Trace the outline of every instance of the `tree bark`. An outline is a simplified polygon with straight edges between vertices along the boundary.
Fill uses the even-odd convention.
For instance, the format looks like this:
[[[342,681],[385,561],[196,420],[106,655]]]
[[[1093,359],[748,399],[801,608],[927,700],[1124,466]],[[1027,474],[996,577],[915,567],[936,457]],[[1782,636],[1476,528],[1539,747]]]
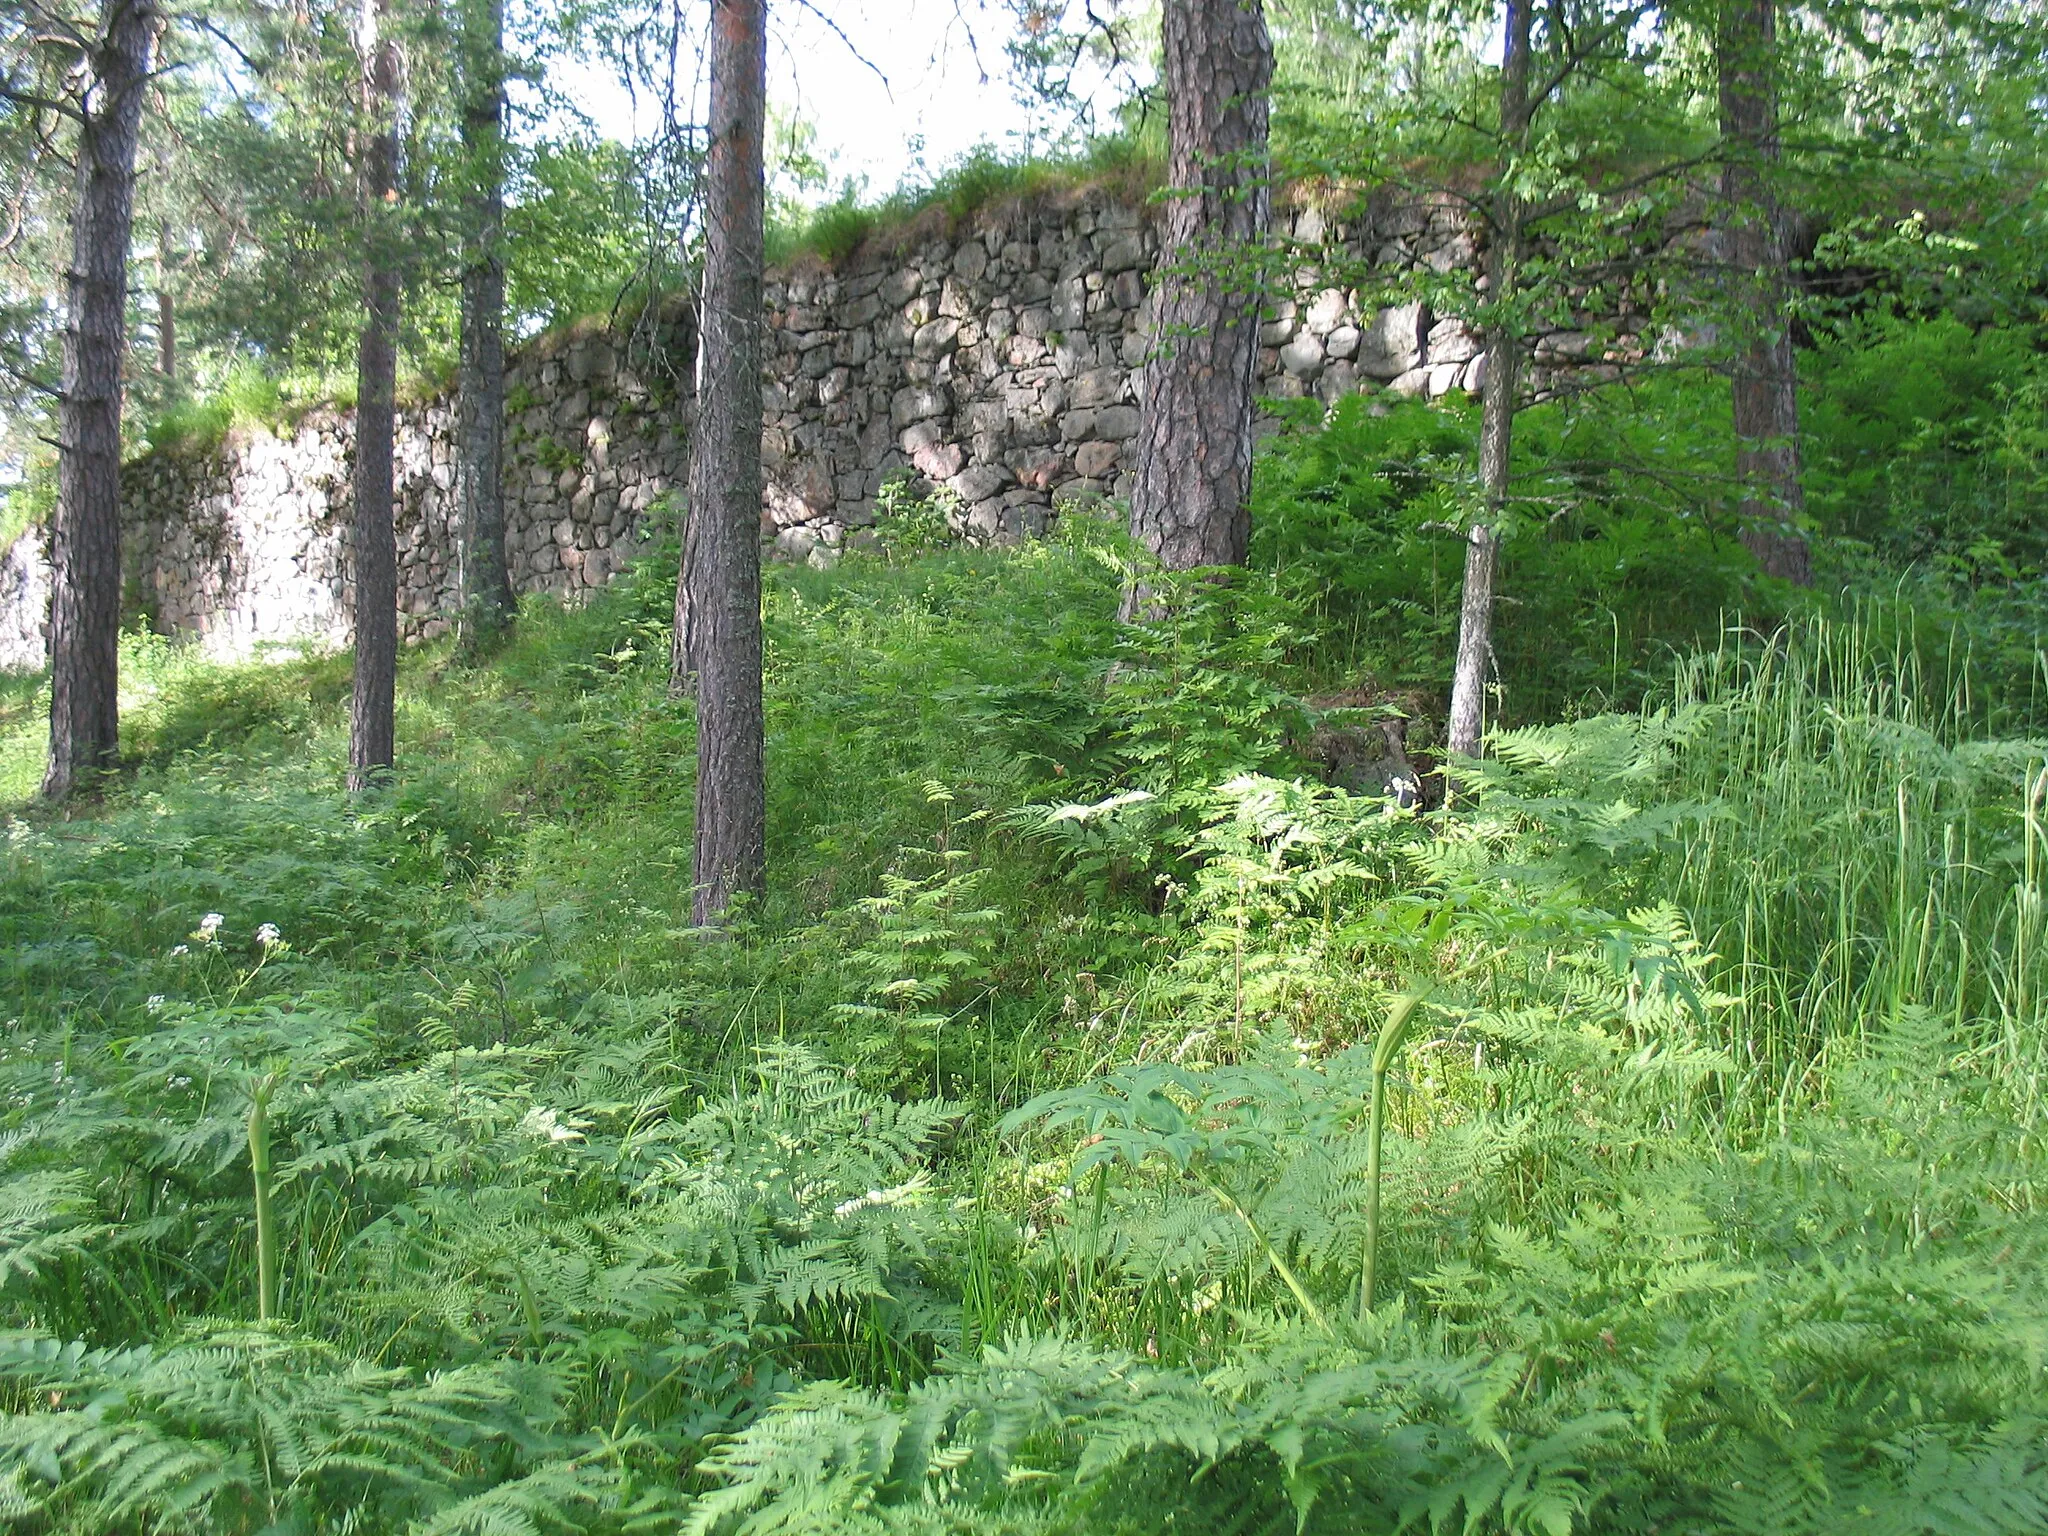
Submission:
[[[710,41],[710,128],[706,168],[706,224],[697,417],[689,484],[689,513],[676,615],[678,663],[696,676],[698,742],[693,911],[700,927],[720,921],[740,893],[759,894],[765,887],[765,785],[760,564],[766,8],[765,0],[713,0]]]
[[[348,783],[353,792],[368,788],[392,767],[395,753],[396,559],[393,519],[393,449],[396,355],[401,283],[396,201],[403,66],[397,41],[387,33],[391,0],[362,0],[360,41],[364,69],[360,172],[364,220],[363,291],[365,314],[359,345],[354,482],[354,661]]]
[[[1741,491],[1739,535],[1767,573],[1805,586],[1811,582],[1809,548],[1796,520],[1804,507],[1798,437],[1796,362],[1788,316],[1790,285],[1784,222],[1771,179],[1781,156],[1776,83],[1776,0],[1720,0],[1717,40],[1720,119],[1726,154],[1721,175],[1725,249],[1737,288],[1735,349],[1731,370],[1734,432],[1737,440],[1737,476]]]
[[[1253,385],[1261,298],[1249,274],[1229,270],[1257,251],[1270,220],[1269,100],[1274,61],[1262,0],[1166,0],[1162,15],[1169,146],[1165,252],[1157,304],[1158,352],[1145,368],[1130,530],[1170,570],[1243,563],[1248,553]],[[1127,617],[1142,601],[1136,588],[1126,598]]]
[[[1523,338],[1514,313],[1525,211],[1512,179],[1528,142],[1531,113],[1529,98],[1531,0],[1509,0],[1501,81],[1500,113],[1504,168],[1494,196],[1487,262],[1488,302],[1493,314],[1488,327],[1479,469],[1482,506],[1468,534],[1447,741],[1451,753],[1478,757],[1483,747],[1486,678],[1492,658],[1493,614],[1500,530],[1509,489],[1513,430],[1522,368]]]
[[[506,569],[502,475],[505,390],[503,319],[505,278],[502,247],[504,199],[504,0],[465,0],[462,41],[467,94],[461,125],[469,178],[466,258],[462,281],[460,372],[460,460],[457,467],[459,519],[457,554],[461,634],[465,648],[484,647],[501,635],[513,619],[514,601]]]
[[[78,176],[59,405],[58,499],[52,532],[53,591],[50,624],[52,683],[49,756],[41,793],[53,801],[87,788],[118,762],[118,648],[121,584],[119,509],[123,362],[126,354],[126,285],[132,228],[136,154],[145,86],[160,15],[154,0],[107,0],[100,37],[85,62],[89,72],[77,149]]]

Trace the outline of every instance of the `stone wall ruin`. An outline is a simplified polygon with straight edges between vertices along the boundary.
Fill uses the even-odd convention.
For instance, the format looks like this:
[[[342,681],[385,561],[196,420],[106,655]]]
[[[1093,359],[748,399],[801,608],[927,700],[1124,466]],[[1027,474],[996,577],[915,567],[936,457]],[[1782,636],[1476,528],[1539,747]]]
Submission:
[[[1126,492],[1138,422],[1138,371],[1151,348],[1148,289],[1159,254],[1158,209],[1084,188],[988,209],[954,227],[934,210],[835,265],[808,259],[769,278],[762,535],[778,556],[826,565],[875,515],[877,494],[892,476],[912,475],[957,495],[957,532],[970,540],[1011,541],[1042,532],[1065,496]],[[130,602],[161,632],[192,634],[210,653],[242,657],[272,642],[348,643],[352,416],[324,410],[276,432],[240,429],[201,453],[148,453],[124,471],[124,538]],[[527,344],[508,365],[507,550],[515,589],[572,601],[606,582],[632,558],[655,507],[686,485],[692,338],[686,314],[628,332],[586,325]],[[1376,288],[1323,287],[1311,272],[1262,327],[1257,390],[1266,397],[1334,399],[1361,390],[1435,396],[1484,387],[1478,340],[1455,318],[1435,318],[1424,301],[1377,302],[1417,270],[1471,269],[1479,260],[1465,211],[1449,199],[1402,203],[1372,198],[1352,222],[1329,227],[1313,205],[1281,211],[1282,230],[1305,241],[1333,238],[1374,272]],[[413,639],[441,634],[455,605],[452,401],[443,397],[404,410],[396,437],[401,631]],[[41,619],[17,613],[0,618],[0,665],[41,665]],[[0,609],[46,599],[47,583],[24,573],[34,557],[13,553]]]

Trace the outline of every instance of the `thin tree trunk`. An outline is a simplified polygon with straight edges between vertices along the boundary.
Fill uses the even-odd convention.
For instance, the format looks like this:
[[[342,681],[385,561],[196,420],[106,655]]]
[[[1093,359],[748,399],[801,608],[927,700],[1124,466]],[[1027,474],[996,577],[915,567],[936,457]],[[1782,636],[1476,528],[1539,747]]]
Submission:
[[[505,391],[503,321],[505,279],[502,248],[504,197],[504,0],[469,0],[465,7],[463,48],[468,92],[462,123],[465,157],[470,177],[467,258],[463,272],[461,315],[458,582],[463,644],[468,647],[487,646],[509,626],[515,609],[505,559],[502,462]]]
[[[760,563],[766,0],[713,0],[710,41],[710,128],[706,170],[706,235],[697,422],[690,475],[689,518],[677,607],[678,660],[696,675],[698,745],[693,908],[699,926],[718,922],[739,893],[759,894],[765,886],[765,786]]]
[[[679,574],[671,639],[671,669],[668,693],[673,700],[693,697],[696,689],[697,673],[692,634],[693,605],[690,574],[698,558],[694,551],[697,522],[689,499],[694,491],[686,491],[683,509]],[[697,376],[693,383],[697,399],[704,398],[702,372],[704,357],[701,345],[696,357]],[[700,314],[703,296],[699,294]]]
[[[400,274],[395,202],[399,151],[398,121],[403,75],[399,47],[385,29],[391,0],[363,0],[361,19],[364,107],[361,172],[364,224],[363,283],[365,317],[359,343],[354,480],[354,666],[348,779],[352,791],[367,789],[393,764],[395,751],[396,559],[393,519],[393,453],[396,350],[400,303]]]
[[[160,18],[155,0],[108,0],[99,46],[87,59],[90,74],[77,150],[78,177],[59,405],[58,501],[52,534],[53,591],[50,624],[52,691],[49,758],[41,793],[54,801],[86,788],[118,761],[118,645],[121,586],[119,510],[122,371],[126,350],[126,277],[132,230],[135,160],[146,79]]]
[[[1494,314],[1488,327],[1479,469],[1483,505],[1468,535],[1447,741],[1450,752],[1476,758],[1483,746],[1486,680],[1493,654],[1493,618],[1500,526],[1509,489],[1512,439],[1522,364],[1523,339],[1514,315],[1525,210],[1510,180],[1528,140],[1531,111],[1528,95],[1531,27],[1531,0],[1509,0],[1501,85],[1502,180],[1496,192],[1487,262],[1488,302]]]
[[[1787,310],[1790,286],[1784,224],[1771,179],[1780,157],[1776,83],[1776,0],[1721,0],[1717,44],[1721,130],[1728,149],[1721,176],[1727,256],[1738,288],[1736,349],[1731,372],[1738,480],[1741,487],[1740,536],[1767,573],[1804,585],[1811,582],[1809,548],[1796,520],[1804,508],[1798,439],[1796,363]]]
[[[175,398],[177,386],[177,347],[174,297],[171,288],[171,261],[169,251],[170,232],[168,222],[159,225],[158,250],[158,291],[157,295],[159,371],[167,402]]]
[[[1254,252],[1267,232],[1270,217],[1269,100],[1274,60],[1261,0],[1167,0],[1162,14],[1169,145],[1165,252],[1157,306],[1158,353],[1145,369],[1130,530],[1170,570],[1244,563],[1248,547],[1253,393],[1260,299],[1254,284],[1227,270]],[[1143,601],[1135,588],[1126,598],[1127,615]]]

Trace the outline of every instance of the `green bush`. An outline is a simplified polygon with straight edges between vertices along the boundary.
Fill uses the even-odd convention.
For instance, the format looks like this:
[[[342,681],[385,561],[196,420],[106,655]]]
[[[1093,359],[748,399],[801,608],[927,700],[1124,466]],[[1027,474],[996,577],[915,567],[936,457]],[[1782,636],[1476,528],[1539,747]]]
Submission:
[[[1875,317],[1850,325],[1802,358],[1808,503],[1823,529],[1870,547],[1891,568],[1919,562],[1938,575],[1976,585],[2040,578],[2048,561],[2048,365],[2035,332],[2014,328],[1973,328],[1948,315],[1924,318]]]
[[[1589,703],[1632,704],[1663,675],[1669,655],[1717,632],[1724,614],[1741,611],[1767,623],[1783,601],[1760,584],[1752,562],[1733,536],[1732,519],[1712,513],[1734,451],[1708,380],[1660,380],[1647,388],[1652,400],[1626,403],[1602,396],[1527,409],[1516,420],[1515,494],[1502,548],[1495,632],[1501,718],[1506,724],[1551,718]],[[1252,559],[1278,573],[1312,618],[1320,639],[1309,665],[1329,681],[1447,693],[1457,633],[1465,529],[1473,512],[1477,405],[1455,397],[1443,405],[1354,395],[1327,413],[1308,409],[1268,445],[1254,469]]]
[[[232,428],[254,426],[271,427],[282,419],[285,398],[280,382],[255,362],[242,361],[231,366],[216,388],[204,395],[173,404],[143,431],[148,448],[190,453],[213,448]]]

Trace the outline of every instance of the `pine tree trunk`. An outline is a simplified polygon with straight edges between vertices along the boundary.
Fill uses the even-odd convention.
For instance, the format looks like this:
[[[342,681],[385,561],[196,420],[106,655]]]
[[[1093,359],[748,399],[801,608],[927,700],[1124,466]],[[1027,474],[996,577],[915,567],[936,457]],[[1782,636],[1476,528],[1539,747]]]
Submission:
[[[1811,582],[1809,548],[1796,520],[1804,508],[1798,439],[1796,363],[1788,316],[1790,285],[1784,223],[1771,180],[1780,155],[1776,84],[1776,0],[1722,0],[1717,41],[1721,127],[1727,154],[1721,177],[1726,255],[1737,287],[1735,353],[1732,364],[1732,397],[1740,500],[1739,535],[1767,573],[1804,585]]]
[[[361,175],[364,222],[363,289],[365,316],[359,344],[354,481],[354,663],[348,780],[352,792],[368,788],[393,765],[395,751],[396,559],[393,514],[393,453],[396,354],[400,301],[400,254],[395,203],[399,148],[397,128],[403,77],[397,40],[382,33],[391,0],[363,0],[361,25],[364,64]]]
[[[1447,741],[1451,753],[1478,757],[1484,738],[1486,680],[1493,653],[1492,634],[1500,526],[1509,488],[1513,430],[1522,365],[1523,337],[1514,316],[1525,208],[1506,176],[1527,145],[1530,120],[1529,91],[1531,0],[1509,0],[1501,85],[1501,134],[1504,160],[1503,177],[1494,197],[1487,263],[1488,301],[1494,315],[1488,327],[1479,471],[1482,506],[1468,535]]]
[[[718,922],[739,893],[760,894],[765,883],[765,787],[760,564],[765,100],[766,0],[713,0],[710,41],[710,129],[706,169],[706,224],[697,418],[690,475],[689,516],[677,606],[678,662],[696,676],[698,743],[693,912],[699,926]]]
[[[462,641],[466,649],[489,645],[509,626],[515,609],[505,559],[502,467],[505,390],[503,320],[505,280],[502,247],[504,192],[504,0],[465,0],[463,52],[468,95],[462,121],[465,158],[470,176],[466,258],[462,282],[460,374],[460,459],[457,467],[459,518],[457,558]]]
[[[108,0],[100,42],[87,61],[91,76],[77,148],[77,187],[59,406],[58,500],[52,533],[53,591],[49,632],[52,674],[49,758],[41,793],[53,801],[92,787],[99,775],[116,767],[118,756],[118,646],[121,588],[119,509],[121,446],[122,369],[126,353],[126,277],[132,230],[135,161],[145,84],[160,16],[154,0]]]
[[[1228,270],[1258,247],[1269,227],[1268,95],[1275,63],[1261,0],[1165,0],[1163,19],[1169,150],[1165,251],[1157,303],[1158,353],[1145,369],[1130,531],[1170,570],[1243,563],[1248,553],[1253,395],[1261,298],[1252,283]],[[1125,600],[1128,613],[1142,600],[1135,590]]]

